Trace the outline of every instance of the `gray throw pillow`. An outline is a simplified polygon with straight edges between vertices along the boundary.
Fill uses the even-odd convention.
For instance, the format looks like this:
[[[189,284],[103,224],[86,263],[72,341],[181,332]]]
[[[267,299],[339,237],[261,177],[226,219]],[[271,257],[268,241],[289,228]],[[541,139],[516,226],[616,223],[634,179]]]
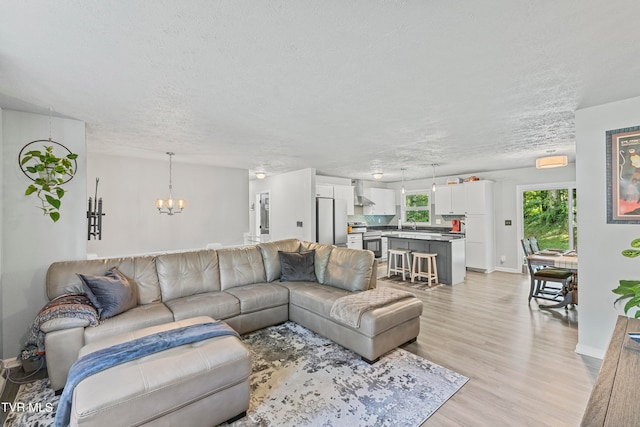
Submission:
[[[98,312],[100,319],[109,318],[135,307],[137,303],[136,297],[128,280],[115,266],[107,271],[106,276],[94,276],[77,273],[83,284],[83,287],[87,296]]]
[[[306,281],[317,282],[314,263],[315,254],[315,250],[309,250],[311,251],[297,252],[288,252],[278,251],[278,253],[281,265],[281,275],[280,280],[281,282],[294,281]]]

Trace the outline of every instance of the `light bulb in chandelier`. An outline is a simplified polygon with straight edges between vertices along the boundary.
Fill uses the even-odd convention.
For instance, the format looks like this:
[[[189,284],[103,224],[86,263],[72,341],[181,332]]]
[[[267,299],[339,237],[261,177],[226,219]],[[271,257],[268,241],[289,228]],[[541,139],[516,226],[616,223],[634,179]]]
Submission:
[[[432,192],[436,192],[437,189],[435,179],[435,170],[436,164],[432,164],[433,174],[433,181],[431,189],[432,189]]]

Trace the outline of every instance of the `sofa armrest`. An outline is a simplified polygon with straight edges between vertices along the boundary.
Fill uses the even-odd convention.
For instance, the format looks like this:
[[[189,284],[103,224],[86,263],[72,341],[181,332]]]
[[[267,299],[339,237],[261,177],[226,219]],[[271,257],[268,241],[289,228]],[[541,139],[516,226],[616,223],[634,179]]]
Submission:
[[[373,268],[371,278],[370,280],[368,289],[375,289],[377,285],[377,279],[378,261],[374,258],[373,264]]]
[[[55,318],[49,320],[45,322],[40,325],[40,330],[45,333],[48,333],[60,330],[70,329],[77,328],[82,328],[90,326],[90,321],[86,319],[81,318],[65,317]]]
[[[77,360],[79,352],[84,344],[84,327],[82,327],[58,330],[45,334],[45,357],[50,384],[53,390],[60,390],[65,386],[69,370],[72,364]]]

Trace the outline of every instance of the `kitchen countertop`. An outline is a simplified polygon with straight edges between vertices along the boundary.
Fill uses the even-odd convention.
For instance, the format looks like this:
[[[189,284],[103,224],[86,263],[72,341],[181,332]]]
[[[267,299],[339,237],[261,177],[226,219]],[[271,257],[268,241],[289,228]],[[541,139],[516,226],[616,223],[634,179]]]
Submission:
[[[465,235],[460,235],[444,233],[432,233],[416,231],[405,231],[400,230],[396,231],[384,231],[381,236],[387,237],[407,239],[423,240],[442,241],[452,241],[457,240],[464,239]]]

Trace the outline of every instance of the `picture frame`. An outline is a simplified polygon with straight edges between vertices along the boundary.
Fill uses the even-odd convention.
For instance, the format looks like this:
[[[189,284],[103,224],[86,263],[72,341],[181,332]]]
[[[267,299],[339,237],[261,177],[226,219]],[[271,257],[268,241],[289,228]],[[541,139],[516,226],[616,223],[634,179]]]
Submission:
[[[607,186],[607,224],[640,224],[640,126],[630,127],[606,131],[606,164]]]

